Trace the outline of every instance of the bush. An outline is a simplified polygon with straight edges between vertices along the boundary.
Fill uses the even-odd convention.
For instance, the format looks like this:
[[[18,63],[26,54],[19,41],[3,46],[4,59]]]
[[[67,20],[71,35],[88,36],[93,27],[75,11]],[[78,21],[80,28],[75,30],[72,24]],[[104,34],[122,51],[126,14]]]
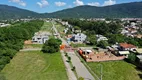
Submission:
[[[44,44],[42,48],[42,52],[47,53],[54,53],[59,51],[59,48],[61,44],[62,43],[60,39],[50,38],[52,39],[47,40]]]
[[[79,77],[78,80],[84,80],[84,78],[83,77]]]
[[[74,71],[75,70],[75,66],[72,66],[74,67],[70,70]]]
[[[134,53],[130,53],[128,56],[128,59],[127,57],[128,62],[134,63],[135,62],[137,57],[136,56]]]

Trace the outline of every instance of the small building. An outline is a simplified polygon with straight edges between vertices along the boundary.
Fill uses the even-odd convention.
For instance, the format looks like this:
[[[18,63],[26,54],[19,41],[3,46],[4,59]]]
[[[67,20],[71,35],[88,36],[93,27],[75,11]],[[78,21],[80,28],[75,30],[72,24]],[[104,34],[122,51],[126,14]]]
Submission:
[[[74,34],[72,38],[72,41],[77,42],[81,42],[81,43],[85,41],[87,37],[85,34],[81,33],[76,33],[78,34]]]
[[[141,64],[142,62],[142,55],[137,55],[137,57],[140,61]]]
[[[32,36],[32,42],[35,43],[42,44],[46,42],[49,38],[49,33],[43,32],[38,32],[36,33],[35,34],[33,38]]]
[[[119,50],[124,51],[132,51],[137,49],[137,47],[131,44],[125,43],[120,43],[119,46]]]
[[[74,30],[75,33],[81,33],[81,30]]]
[[[102,35],[96,35],[97,41],[97,42],[102,41],[107,41],[108,39]]]
[[[140,55],[142,55],[142,48],[139,48],[135,50],[136,53]]]
[[[0,23],[0,27],[5,27],[10,26],[10,24]]]
[[[127,56],[131,53],[128,51],[120,51],[118,52],[120,56]]]

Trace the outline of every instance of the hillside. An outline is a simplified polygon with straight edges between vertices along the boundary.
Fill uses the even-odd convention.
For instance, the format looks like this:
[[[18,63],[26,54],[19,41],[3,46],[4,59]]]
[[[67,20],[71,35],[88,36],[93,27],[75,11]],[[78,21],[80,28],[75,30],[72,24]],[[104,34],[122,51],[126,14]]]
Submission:
[[[23,18],[32,17],[37,18],[41,17],[42,19],[42,17],[47,18],[104,18],[108,17],[113,18],[123,18],[127,17],[142,18],[142,2],[133,2],[131,3],[127,3],[119,4],[110,6],[100,7],[90,6],[84,5],[86,6],[80,6],[72,8],[66,9],[59,11],[51,13],[45,13],[41,14],[31,11],[23,9],[18,8],[11,6],[4,5],[0,5],[0,19],[12,19]]]
[[[27,10],[21,9],[16,7],[5,5],[0,5],[0,19],[14,19],[21,18],[34,17],[40,17],[40,15],[38,13]]]
[[[109,6],[101,7],[89,6],[85,5],[87,6],[80,6],[73,8],[67,9],[60,11],[59,11],[52,13],[48,14],[47,13],[48,17],[52,17],[67,18],[100,18],[104,17],[102,18],[108,17],[115,18],[119,18],[123,17],[123,18],[127,17],[131,17],[142,18],[142,2],[134,2],[132,3],[128,3],[120,4]]]

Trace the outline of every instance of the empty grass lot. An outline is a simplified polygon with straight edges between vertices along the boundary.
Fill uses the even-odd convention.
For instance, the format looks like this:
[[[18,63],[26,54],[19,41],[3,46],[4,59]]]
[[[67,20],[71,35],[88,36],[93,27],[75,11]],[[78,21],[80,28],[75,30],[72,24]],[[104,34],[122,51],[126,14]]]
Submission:
[[[51,27],[52,29],[52,23],[50,22],[44,22],[44,25],[42,26],[40,31],[47,31],[51,33],[52,32]]]
[[[103,80],[142,80],[138,75],[138,74],[142,74],[142,72],[140,72],[136,70],[134,65],[128,63],[123,61],[114,61],[112,62],[106,62],[92,63],[88,63],[89,67],[90,66],[94,73],[97,73],[95,74],[100,75],[100,66],[97,64],[102,64],[103,66]]]
[[[43,44],[24,44],[24,48],[26,49],[27,48],[42,48]]]
[[[62,60],[61,55],[60,53],[49,54],[45,54],[39,51],[31,51],[29,52],[20,52],[16,54],[16,55],[6,67],[2,70],[2,74],[4,74],[5,78],[8,80],[68,80],[66,72],[65,67]]]

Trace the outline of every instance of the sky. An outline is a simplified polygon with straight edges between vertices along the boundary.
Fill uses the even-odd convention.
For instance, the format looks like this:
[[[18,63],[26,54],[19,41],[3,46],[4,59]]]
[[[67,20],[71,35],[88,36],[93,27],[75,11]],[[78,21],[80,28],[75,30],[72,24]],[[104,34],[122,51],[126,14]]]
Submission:
[[[136,2],[142,1],[142,0],[0,0],[0,4],[6,4],[4,5],[14,6],[20,8],[29,10],[40,13],[49,13],[65,9],[70,8],[77,6],[86,5],[97,6],[102,7],[100,6],[105,6],[117,4],[123,3]]]

